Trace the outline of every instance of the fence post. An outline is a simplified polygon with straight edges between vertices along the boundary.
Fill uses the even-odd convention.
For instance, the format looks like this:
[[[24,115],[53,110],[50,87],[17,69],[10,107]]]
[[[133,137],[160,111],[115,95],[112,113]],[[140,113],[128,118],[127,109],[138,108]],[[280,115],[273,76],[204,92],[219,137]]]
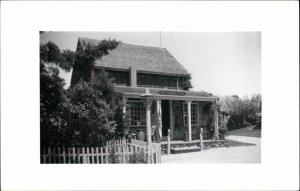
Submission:
[[[200,141],[200,145],[198,146],[200,146],[200,150],[203,150],[203,128],[200,128],[200,138],[199,136]]]
[[[167,154],[170,155],[170,149],[171,151],[170,144],[171,146],[170,141],[170,129],[168,129],[167,143]]]

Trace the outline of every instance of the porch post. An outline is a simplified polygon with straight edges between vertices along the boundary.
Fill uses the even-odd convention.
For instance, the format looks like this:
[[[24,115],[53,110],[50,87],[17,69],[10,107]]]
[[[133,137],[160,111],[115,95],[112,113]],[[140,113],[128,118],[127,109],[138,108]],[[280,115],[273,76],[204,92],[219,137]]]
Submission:
[[[159,143],[162,136],[162,118],[161,114],[162,116],[161,111],[161,100],[159,99],[157,99],[155,100],[156,104],[156,113],[157,125],[157,129],[159,133],[159,141],[158,139]]]
[[[146,105],[145,110],[146,108],[146,122],[147,140],[147,160],[148,164],[151,163],[152,153],[152,149],[151,132],[151,115],[150,111],[153,99],[153,95],[150,93],[148,88],[146,88],[145,91],[145,93],[140,96],[145,98]]]
[[[188,135],[189,141],[192,141],[192,134],[191,119],[191,103],[192,101],[190,100],[185,101],[187,102],[187,115],[188,129]]]
[[[214,137],[215,139],[219,139],[219,135],[218,120],[218,109],[216,103],[213,104],[214,110]]]
[[[147,157],[148,165],[151,161],[151,152],[150,152],[152,149],[151,132],[151,115],[150,110],[152,99],[148,97],[146,97],[146,122],[147,138],[148,153]]]

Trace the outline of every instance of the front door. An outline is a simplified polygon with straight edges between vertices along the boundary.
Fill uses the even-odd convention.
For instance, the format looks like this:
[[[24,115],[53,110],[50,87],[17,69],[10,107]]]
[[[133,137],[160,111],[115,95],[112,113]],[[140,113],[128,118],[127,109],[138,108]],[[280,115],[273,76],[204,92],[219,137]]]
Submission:
[[[168,135],[168,130],[170,127],[170,116],[169,105],[169,101],[167,100],[163,100],[161,101],[162,115],[162,136],[164,137]]]

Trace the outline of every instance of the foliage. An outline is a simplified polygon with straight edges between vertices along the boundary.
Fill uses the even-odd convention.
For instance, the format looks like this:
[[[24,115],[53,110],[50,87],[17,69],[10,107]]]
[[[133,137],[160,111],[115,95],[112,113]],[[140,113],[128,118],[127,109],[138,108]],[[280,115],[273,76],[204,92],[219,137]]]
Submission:
[[[113,137],[115,130],[116,125],[113,119],[114,114],[109,104],[106,103],[102,98],[102,92],[98,90],[93,88],[92,85],[81,80],[77,85],[72,87],[66,91],[65,101],[62,104],[62,110],[61,115],[63,119],[64,123],[60,124],[63,130],[64,137],[63,141],[61,141],[63,145],[82,146],[102,146],[105,142]]]
[[[109,163],[114,163],[112,164],[116,163],[120,163],[120,161],[118,155],[116,146],[114,144],[108,149],[109,151]]]
[[[48,43],[44,44],[40,44],[40,60],[44,62],[45,63],[54,63],[64,70],[68,72],[70,71],[73,66],[74,58],[75,58],[75,54],[74,52],[69,50],[65,50],[61,51],[56,44],[50,41]]]
[[[54,66],[61,64],[61,57],[59,48],[53,43],[49,41],[49,43],[40,45],[40,123],[41,129],[40,133],[41,145],[45,145],[50,142],[51,137],[55,135],[57,131],[56,127],[52,126],[52,122],[54,118],[58,117],[59,113],[58,112],[60,103],[62,102],[64,94],[63,86],[65,84],[63,79],[59,77],[59,71],[57,67]],[[50,65],[49,63],[54,63],[54,65]]]
[[[227,125],[223,122],[219,122],[221,123],[219,127],[219,138],[221,139],[225,139],[226,134],[227,136],[228,130]]]
[[[214,131],[214,127],[213,110],[213,104],[211,102],[207,102],[207,104],[206,102],[203,108],[203,114],[205,118],[206,124],[207,122],[206,127],[206,129],[210,132],[209,135],[210,135],[209,139],[213,139]]]
[[[71,81],[71,86],[75,85],[77,83],[82,79],[87,82],[89,82],[91,77],[91,70],[94,65],[95,61],[103,56],[108,54],[110,49],[111,50],[115,48],[116,48],[119,43],[118,41],[114,40],[102,40],[96,45],[91,44],[84,41],[78,41],[77,49],[74,64],[72,76]]]
[[[183,77],[183,90],[188,90],[194,87],[192,85],[191,82],[191,78],[192,80],[191,74],[187,74],[189,75]]]
[[[256,94],[251,96],[251,98],[246,97],[242,99],[236,96],[227,97],[221,101],[220,100],[221,111],[226,113],[229,114],[230,118],[229,118],[227,126],[228,126],[229,130],[234,129],[241,128],[247,126],[254,126],[257,128],[261,128],[261,96],[260,94]]]
[[[113,87],[114,78],[113,78],[106,72],[102,69],[96,75],[92,86],[102,92],[102,99],[104,99],[111,107],[113,111],[114,115],[114,119],[116,123],[116,136],[119,137],[124,137],[126,129],[128,131],[128,127],[125,123],[125,118],[123,112],[123,107],[122,96],[113,92],[114,86]]]
[[[40,97],[40,111],[41,135],[41,147],[55,146],[97,146],[102,145],[107,140],[113,137],[117,126],[114,120],[115,116],[115,111],[111,108],[119,108],[113,103],[112,94],[112,90],[109,85],[104,87],[97,87],[89,83],[82,81],[80,81],[67,90],[63,90],[64,80],[58,76],[59,72],[58,68],[55,65],[66,70],[70,69],[73,56],[72,52],[68,50],[60,51],[58,47],[52,42],[48,42],[47,44],[40,44],[40,88],[41,92]],[[102,45],[102,51],[108,53],[103,48],[107,47],[104,42]],[[52,67],[49,63],[53,63]]]
[[[146,157],[145,152],[141,151],[137,152],[135,152],[131,155],[129,155],[129,163],[132,164],[143,163],[147,163],[147,155]]]

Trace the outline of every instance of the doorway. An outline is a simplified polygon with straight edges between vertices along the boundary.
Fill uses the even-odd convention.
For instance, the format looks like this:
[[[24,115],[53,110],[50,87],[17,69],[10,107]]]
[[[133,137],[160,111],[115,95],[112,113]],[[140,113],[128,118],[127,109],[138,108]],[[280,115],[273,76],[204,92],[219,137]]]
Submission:
[[[161,101],[162,115],[162,136],[165,137],[168,135],[168,130],[170,127],[170,111],[169,104],[170,104],[168,100],[163,100]]]

